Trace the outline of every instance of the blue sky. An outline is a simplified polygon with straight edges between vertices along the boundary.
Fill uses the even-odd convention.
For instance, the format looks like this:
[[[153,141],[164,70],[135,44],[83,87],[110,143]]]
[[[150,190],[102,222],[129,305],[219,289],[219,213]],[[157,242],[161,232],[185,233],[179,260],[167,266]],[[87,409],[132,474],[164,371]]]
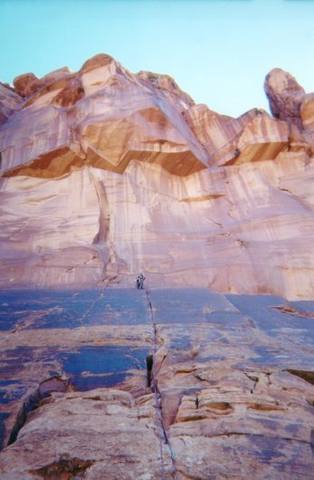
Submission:
[[[19,74],[31,71],[40,76],[67,64],[74,71],[88,58],[99,52],[109,53],[131,71],[147,70],[169,74],[199,103],[204,103],[218,112],[236,116],[253,107],[269,108],[263,90],[264,77],[271,68],[278,66],[291,72],[307,91],[314,91],[314,1],[309,0],[52,0],[0,0],[0,80],[10,82]]]

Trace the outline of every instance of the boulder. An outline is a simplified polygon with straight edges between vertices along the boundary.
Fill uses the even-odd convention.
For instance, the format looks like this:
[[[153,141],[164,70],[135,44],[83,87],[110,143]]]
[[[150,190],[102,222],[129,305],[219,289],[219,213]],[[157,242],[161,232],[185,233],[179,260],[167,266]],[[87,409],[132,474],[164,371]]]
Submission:
[[[275,68],[266,76],[264,86],[265,92],[268,98],[272,114],[277,118],[300,125],[300,107],[306,91],[303,89],[292,75],[279,68]]]

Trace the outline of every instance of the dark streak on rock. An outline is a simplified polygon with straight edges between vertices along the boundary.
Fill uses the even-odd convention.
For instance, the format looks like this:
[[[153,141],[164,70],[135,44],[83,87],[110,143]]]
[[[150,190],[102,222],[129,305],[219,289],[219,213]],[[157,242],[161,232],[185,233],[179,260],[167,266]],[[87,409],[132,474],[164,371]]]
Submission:
[[[286,371],[290,372],[289,373],[299,377],[311,384],[314,385],[314,373],[313,371],[309,371],[293,369],[287,369]]]
[[[30,472],[41,476],[45,480],[60,480],[62,477],[62,480],[70,480],[76,478],[78,478],[77,475],[84,472],[91,466],[96,462],[89,460],[82,460],[78,458],[72,458],[67,455],[62,455],[58,461],[48,465],[32,471]]]
[[[52,392],[64,392],[68,389],[69,385],[68,381],[56,376],[41,382],[37,389],[28,396],[25,400],[17,415],[15,423],[13,427],[8,441],[8,445],[10,445],[16,441],[19,432],[27,421],[28,414],[30,413],[39,407],[42,401],[46,399],[50,396]]]

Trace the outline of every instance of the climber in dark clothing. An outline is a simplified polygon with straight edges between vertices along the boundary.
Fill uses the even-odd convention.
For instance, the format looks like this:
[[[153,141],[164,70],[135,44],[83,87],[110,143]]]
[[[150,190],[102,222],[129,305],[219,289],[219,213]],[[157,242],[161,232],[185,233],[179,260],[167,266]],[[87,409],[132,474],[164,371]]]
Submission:
[[[145,278],[143,274],[141,273],[139,277],[140,277],[140,288],[143,289],[144,287],[144,282]]]
[[[137,276],[136,283],[137,289],[143,289],[144,287],[144,282],[145,278],[143,274],[141,272],[141,274]]]

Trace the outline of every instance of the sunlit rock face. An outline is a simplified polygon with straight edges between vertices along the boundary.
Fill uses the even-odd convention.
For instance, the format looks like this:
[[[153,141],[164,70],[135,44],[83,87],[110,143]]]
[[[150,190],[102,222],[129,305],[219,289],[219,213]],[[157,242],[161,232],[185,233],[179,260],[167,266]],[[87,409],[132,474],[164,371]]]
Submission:
[[[300,122],[300,106],[305,93],[304,89],[300,86],[294,77],[288,73],[278,68],[274,68],[267,76],[265,80],[265,91],[269,99],[271,112],[277,118],[284,120],[288,120]]]
[[[305,92],[289,74],[276,68],[266,77],[265,88],[274,117],[261,110],[253,109],[238,118],[233,118],[213,112],[204,105],[197,105],[169,76],[143,72],[133,75],[108,55],[98,55],[87,61],[76,74],[63,67],[39,79],[30,73],[14,80],[14,89],[0,84],[1,219],[0,246],[0,285],[79,287],[108,285],[114,282],[123,286],[133,284],[135,275],[142,270],[151,286],[206,286],[218,291],[244,293],[275,293],[291,298],[310,298],[314,297],[313,210],[313,95]]]
[[[22,102],[22,98],[9,86],[0,82],[0,125],[4,123],[8,118],[11,115],[19,108]]]
[[[311,145],[313,154],[314,132],[314,106],[313,93],[306,94],[305,90],[301,87],[293,76],[279,68],[275,68],[266,76],[264,88],[269,100],[271,111],[275,118],[283,120],[287,122],[290,128],[290,143],[294,146],[295,142],[307,143]]]

